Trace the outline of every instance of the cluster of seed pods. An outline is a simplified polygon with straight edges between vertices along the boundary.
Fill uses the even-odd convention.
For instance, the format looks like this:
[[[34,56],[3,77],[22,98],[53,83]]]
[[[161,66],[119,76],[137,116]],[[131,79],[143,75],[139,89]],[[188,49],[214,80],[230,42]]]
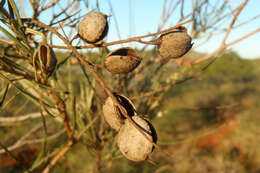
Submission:
[[[141,161],[147,160],[149,155],[153,150],[153,143],[156,143],[157,137],[156,132],[152,125],[149,121],[138,115],[134,106],[132,102],[125,96],[114,93],[114,95],[122,107],[126,110],[127,114],[132,120],[144,133],[148,139],[140,132],[138,130],[120,111],[117,106],[115,106],[111,97],[107,98],[103,106],[103,113],[105,120],[110,126],[112,128],[118,132],[117,139],[117,143],[120,150],[124,156],[128,159],[136,162]]]
[[[152,151],[157,140],[156,131],[150,122],[142,116],[138,115],[133,103],[126,97],[115,92],[114,95],[120,105],[125,111],[128,117],[125,117],[120,110],[114,103],[111,97],[107,98],[103,106],[103,112],[105,121],[115,130],[118,132],[117,139],[118,148],[127,159],[137,162],[147,160]],[[164,58],[170,59],[171,58],[177,58],[181,57],[189,51],[192,47],[191,38],[187,33],[185,27],[180,27],[167,33],[163,34],[155,41],[159,55]],[[108,32],[108,22],[107,20],[108,16],[100,12],[93,11],[86,15],[84,19],[79,23],[78,32],[80,38],[90,44],[99,44],[106,36]],[[142,59],[140,58],[135,50],[129,47],[122,47],[111,52],[107,55],[104,61],[104,67],[113,74],[124,74],[132,71],[140,64]]]

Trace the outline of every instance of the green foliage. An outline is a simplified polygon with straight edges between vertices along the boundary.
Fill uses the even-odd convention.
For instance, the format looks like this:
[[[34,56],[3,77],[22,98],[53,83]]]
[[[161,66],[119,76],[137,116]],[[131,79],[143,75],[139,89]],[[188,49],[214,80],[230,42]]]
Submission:
[[[231,80],[234,82],[237,81],[241,81],[248,82],[254,79],[255,75],[254,77],[253,65],[252,61],[246,59],[242,59],[237,53],[232,51],[227,51],[229,52],[225,52],[216,58],[216,60],[207,70],[203,75],[206,79],[214,81],[218,83],[223,82],[227,82]]]

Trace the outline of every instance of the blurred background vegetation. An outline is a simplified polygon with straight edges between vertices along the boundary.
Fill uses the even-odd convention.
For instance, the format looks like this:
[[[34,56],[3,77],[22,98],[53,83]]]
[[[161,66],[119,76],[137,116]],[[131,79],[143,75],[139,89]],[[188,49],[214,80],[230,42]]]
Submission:
[[[259,96],[260,92],[259,87],[260,82],[259,71],[260,59],[245,59],[241,57],[233,51],[226,51],[217,57],[215,61],[199,78],[188,81],[175,86],[168,91],[155,109],[148,114],[152,117],[152,122],[156,129],[158,134],[159,140],[158,144],[168,151],[173,154],[173,160],[167,159],[159,152],[154,151],[152,158],[158,164],[154,166],[149,163],[134,163],[125,159],[116,148],[115,139],[110,140],[104,147],[101,154],[105,162],[101,166],[101,172],[219,172],[259,172],[260,168],[259,125],[260,103]],[[92,168],[96,161],[94,158],[96,153],[95,144],[88,143],[87,138],[81,143],[75,145],[65,158],[54,168],[53,172],[86,172]],[[14,96],[16,97],[1,110],[1,117],[11,117],[19,114],[20,108],[25,115],[36,111],[37,107],[24,96],[11,88],[6,99],[9,100]],[[40,119],[30,120],[20,123],[12,124],[12,126],[2,124],[0,131],[1,141],[6,144],[12,144],[27,131],[31,129],[42,120]],[[69,90],[74,93],[76,97],[81,97],[81,90],[84,85],[77,80],[83,76],[79,66],[68,61],[66,65],[60,70],[59,75],[68,76],[68,71],[73,71],[73,75],[77,74],[77,78],[63,78],[65,82],[71,82],[74,90]],[[26,164],[30,165],[37,156],[41,145],[37,144],[27,145],[16,151]],[[5,154],[1,154],[1,172],[15,172],[21,169],[19,164]],[[185,67],[170,63],[164,68],[172,76],[166,75],[167,78],[175,77],[173,72],[182,71],[189,73],[191,67]],[[49,149],[57,147],[66,140],[65,133],[64,133],[55,141],[50,140],[47,146]],[[46,117],[49,133],[62,128],[63,125],[57,126],[57,123],[49,121],[53,117]],[[57,52],[60,61],[67,57],[67,53]],[[114,131],[110,131],[107,138],[114,138]],[[153,52],[142,52],[150,57]],[[143,75],[149,75],[150,71],[145,71]],[[38,131],[32,138],[37,136],[42,131]],[[183,58],[197,53],[193,52]],[[91,57],[95,58],[96,54],[91,54]],[[141,109],[145,114],[145,110]]]

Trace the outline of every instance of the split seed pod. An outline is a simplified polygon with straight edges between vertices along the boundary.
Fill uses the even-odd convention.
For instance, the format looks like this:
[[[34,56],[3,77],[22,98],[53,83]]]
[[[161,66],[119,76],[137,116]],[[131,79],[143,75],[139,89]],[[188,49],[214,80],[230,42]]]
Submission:
[[[47,45],[40,45],[38,52],[40,65],[41,71],[45,74],[47,78],[52,74],[56,66],[57,61],[56,56],[52,48],[51,48]]]
[[[135,50],[131,48],[126,47],[124,48],[120,48],[108,54],[106,58],[104,63],[107,70],[114,74],[118,74],[131,72],[133,70],[140,64],[141,60],[141,58],[140,58]]]
[[[100,12],[95,11],[91,11],[93,12],[88,13],[85,17],[80,23],[78,29],[78,33],[80,37],[88,43],[96,43],[101,40],[107,35],[108,29],[107,15],[104,14]]]
[[[137,162],[146,160],[148,157],[152,152],[154,147],[152,142],[145,138],[143,134],[137,130],[131,122],[127,119],[126,119],[124,124],[120,129],[117,139],[117,143],[120,150],[125,157],[130,160],[133,161]],[[142,130],[149,139],[155,143],[156,143],[157,139],[157,137],[156,132],[151,123],[147,120],[139,116],[133,116],[132,119]]]
[[[105,102],[103,106],[103,112],[105,120],[111,127],[117,131],[119,131],[120,127],[122,126],[123,122],[126,117],[123,117],[123,116],[117,107],[115,106],[111,97],[108,97]],[[122,95],[119,95],[115,93],[114,94],[121,106],[125,109],[127,113],[130,117],[135,115],[136,113],[136,109],[131,101],[126,97]]]
[[[192,42],[192,38],[187,34],[186,29],[187,28],[181,27],[180,28],[172,31],[165,34],[162,34],[159,39],[160,39],[160,43],[158,46],[158,51],[161,57],[169,59],[170,58],[177,58],[181,57],[185,54],[191,49],[192,45],[191,40]]]

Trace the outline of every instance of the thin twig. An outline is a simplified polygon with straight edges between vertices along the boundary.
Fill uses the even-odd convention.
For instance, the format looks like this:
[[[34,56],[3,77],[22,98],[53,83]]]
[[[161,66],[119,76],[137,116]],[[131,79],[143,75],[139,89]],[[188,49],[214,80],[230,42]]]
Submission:
[[[73,48],[80,49],[90,48],[101,47],[105,47],[119,44],[131,42],[140,42],[140,40],[143,38],[155,36],[157,35],[166,33],[174,29],[178,28],[178,27],[188,23],[192,21],[192,19],[190,19],[186,21],[169,28],[164,30],[149,34],[146,35],[133,37],[121,40],[109,42],[107,43],[103,43],[98,45],[92,44],[84,46],[76,46]],[[50,47],[62,49],[71,49],[67,46],[51,45],[50,46]],[[31,21],[36,24],[36,20]]]
[[[76,138],[78,141],[82,135],[83,135],[85,131],[89,129],[100,117],[101,116],[97,116],[92,120],[90,120],[92,121],[88,123],[87,126],[84,127],[79,133]]]
[[[222,41],[222,45],[223,45],[225,44],[227,39],[230,34],[231,30],[232,30],[234,25],[237,20],[237,19],[241,12],[244,8],[248,2],[248,0],[245,0],[238,8],[238,9],[234,17],[233,18],[232,22],[231,22],[229,27],[225,35],[223,40]]]
[[[60,0],[56,0],[50,4],[46,6],[41,8],[39,11],[39,13],[40,13],[50,8],[55,6],[59,1]]]
[[[14,117],[0,117],[0,123],[15,123],[23,121],[32,119],[39,118],[41,117],[41,113],[39,112],[34,112],[36,113],[32,113],[20,116]],[[44,115],[46,115],[45,113]]]
[[[215,56],[220,53],[227,48],[247,38],[259,32],[260,32],[260,28],[259,28],[255,30],[235,40],[229,43],[227,43],[223,46],[225,47],[221,47],[219,48],[215,51],[198,59],[193,62],[192,61],[192,65],[200,64],[201,63]]]
[[[0,147],[4,149],[3,150],[7,153],[15,160],[20,164],[18,165],[21,165],[25,170],[27,172],[31,173],[31,172],[22,161],[18,158],[11,152],[0,142]]]
[[[73,145],[75,143],[71,140],[69,140],[69,141],[65,147],[51,160],[50,164],[46,165],[48,166],[43,170],[43,173],[49,173],[50,171],[57,163],[70,149]]]
[[[35,126],[35,128],[34,128],[26,134],[23,136],[12,145],[8,147],[7,147],[9,151],[12,151],[16,149],[24,146],[29,144],[33,144],[40,143],[46,140],[47,141],[52,140],[57,138],[63,134],[64,134],[65,130],[66,129],[63,129],[57,132],[54,132],[56,133],[47,137],[44,137],[39,139],[25,140],[27,138],[33,133],[38,130],[38,129],[42,127],[42,123],[41,126]],[[5,150],[0,150],[0,154],[6,153],[5,152]]]
[[[3,39],[5,38],[0,38],[0,42],[2,42],[6,44],[13,45],[15,44],[15,42],[11,40]]]
[[[257,29],[243,36],[238,39],[231,42],[225,45],[228,47],[233,45],[251,36],[257,33],[258,32],[260,32],[260,28]]]
[[[149,97],[159,93],[168,91],[171,88],[176,85],[181,84],[192,79],[194,79],[201,75],[215,60],[214,58],[211,62],[210,62],[204,67],[199,71],[194,74],[193,74],[190,76],[188,76],[182,79],[176,80],[178,81],[173,81],[173,82],[166,85],[158,89],[150,91],[144,93],[140,93],[137,95],[131,97],[131,99],[139,99],[145,97]]]

